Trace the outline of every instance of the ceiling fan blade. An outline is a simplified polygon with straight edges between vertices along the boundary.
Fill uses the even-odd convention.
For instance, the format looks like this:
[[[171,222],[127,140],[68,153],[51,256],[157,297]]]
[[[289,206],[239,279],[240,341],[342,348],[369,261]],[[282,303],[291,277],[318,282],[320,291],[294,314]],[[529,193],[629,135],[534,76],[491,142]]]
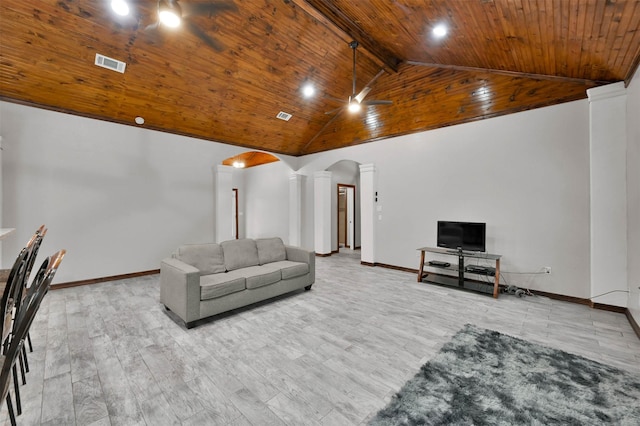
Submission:
[[[211,16],[219,12],[226,11],[237,11],[238,9],[233,1],[215,1],[217,2],[201,3],[181,3],[181,7],[183,12],[183,17],[194,16]]]
[[[164,39],[162,31],[159,31],[160,27],[160,23],[158,22],[153,23],[155,24],[151,24],[144,28],[143,33],[144,31],[144,39],[149,43],[153,45],[159,45],[163,43]]]
[[[361,92],[356,95],[355,98],[358,102],[362,103],[363,100],[368,94],[371,91],[373,83],[385,72],[384,69],[381,69],[366,85],[361,91]]]
[[[363,100],[371,90],[371,87],[367,86],[366,86],[356,95],[354,99],[360,103],[362,103]]]
[[[202,40],[206,44],[213,49],[219,52],[223,51],[224,49],[222,45],[208,35],[194,23],[187,19],[184,19],[183,22],[186,28],[193,34]]]
[[[158,29],[159,27],[159,22],[155,22],[155,23],[149,25],[144,28],[144,31],[154,31]]]
[[[393,101],[387,100],[368,100],[370,101],[365,101],[361,103],[364,105],[389,105],[393,104]]]
[[[342,107],[339,107],[330,111],[325,112],[326,115],[330,115],[340,111],[346,107],[344,106],[340,106]]]
[[[324,94],[324,98],[335,102],[343,103],[346,101],[343,99],[336,98],[326,94]]]
[[[306,152],[307,148],[317,139],[319,135],[323,133],[340,115],[344,109],[340,109],[334,116],[330,118],[320,130],[303,146],[301,152]]]

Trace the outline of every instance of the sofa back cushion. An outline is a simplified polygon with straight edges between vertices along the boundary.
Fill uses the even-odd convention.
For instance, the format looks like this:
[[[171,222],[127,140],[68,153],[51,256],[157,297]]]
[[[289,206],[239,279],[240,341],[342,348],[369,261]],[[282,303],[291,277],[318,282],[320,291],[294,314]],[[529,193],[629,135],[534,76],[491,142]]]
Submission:
[[[205,244],[192,244],[179,246],[175,256],[180,261],[195,267],[200,271],[200,275],[207,275],[226,271],[223,252],[220,244],[210,243]]]
[[[273,262],[286,260],[286,252],[285,245],[280,237],[271,238],[256,239],[259,261],[260,265],[262,265]]]
[[[233,240],[225,241],[220,244],[224,253],[224,260],[225,266],[228,271],[231,271],[246,267],[259,265],[258,251],[257,249],[256,242],[252,239],[239,239],[237,240]]]

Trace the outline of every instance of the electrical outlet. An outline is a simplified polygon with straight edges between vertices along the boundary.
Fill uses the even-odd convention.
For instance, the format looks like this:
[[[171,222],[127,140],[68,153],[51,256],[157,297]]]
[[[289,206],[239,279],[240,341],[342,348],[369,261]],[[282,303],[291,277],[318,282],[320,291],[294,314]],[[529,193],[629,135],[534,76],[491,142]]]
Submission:
[[[543,272],[549,274],[551,273],[551,268],[550,266],[546,266],[544,267],[543,268]]]

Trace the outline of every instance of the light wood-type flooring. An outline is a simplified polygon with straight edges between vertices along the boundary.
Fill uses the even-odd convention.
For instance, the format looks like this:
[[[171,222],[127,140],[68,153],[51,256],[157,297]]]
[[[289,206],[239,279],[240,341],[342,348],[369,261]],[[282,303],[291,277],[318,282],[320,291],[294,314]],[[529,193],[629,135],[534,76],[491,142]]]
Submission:
[[[640,374],[640,343],[624,315],[545,298],[502,295],[497,301],[485,295],[416,282],[415,274],[375,267],[362,266],[352,254],[341,254],[317,259],[316,283],[310,292],[300,292],[203,322],[189,331],[160,305],[158,275],[52,291],[46,297],[32,329],[34,352],[29,354],[30,368],[26,386],[21,386],[24,413],[17,418],[20,425],[336,425],[362,425],[389,401],[390,397],[467,322],[577,354]],[[8,425],[5,403],[0,421]]]

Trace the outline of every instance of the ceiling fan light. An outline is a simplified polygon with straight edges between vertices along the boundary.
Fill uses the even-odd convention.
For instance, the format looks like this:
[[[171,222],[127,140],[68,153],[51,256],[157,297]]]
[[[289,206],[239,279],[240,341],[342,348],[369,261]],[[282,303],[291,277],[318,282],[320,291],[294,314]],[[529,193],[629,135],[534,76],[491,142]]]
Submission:
[[[348,108],[349,112],[356,113],[360,111],[361,109],[361,104],[356,101],[353,101],[349,103]]]
[[[240,161],[235,160],[232,164],[233,167],[238,168],[243,168],[245,167],[245,163]]]
[[[113,11],[117,14],[121,16],[127,16],[129,13],[129,7],[125,0],[112,0],[111,3],[111,7]]]
[[[179,26],[181,21],[180,17],[177,13],[172,10],[159,10],[159,19],[161,23],[169,27],[174,28]]]

